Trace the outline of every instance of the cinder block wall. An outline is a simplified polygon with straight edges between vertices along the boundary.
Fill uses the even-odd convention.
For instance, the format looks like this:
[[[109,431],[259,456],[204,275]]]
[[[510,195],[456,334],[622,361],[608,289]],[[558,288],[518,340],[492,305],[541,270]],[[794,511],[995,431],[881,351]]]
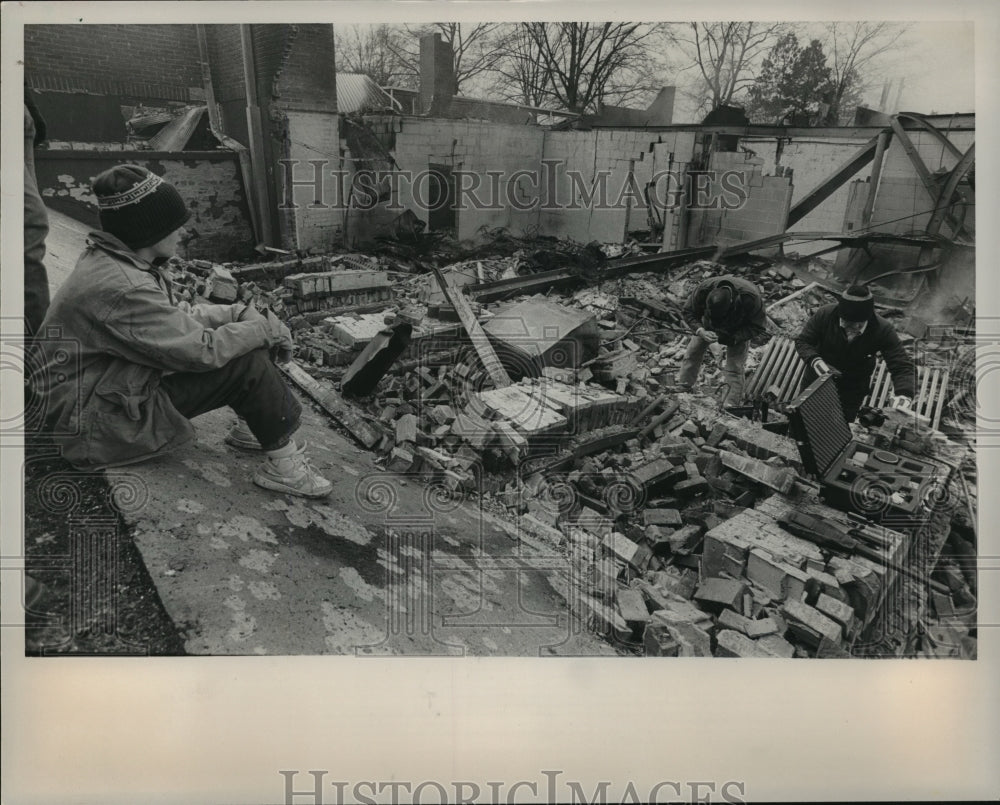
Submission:
[[[24,29],[25,72],[29,85],[38,89],[54,89],[100,93],[137,99],[185,102],[204,99],[195,26],[190,25],[26,25]]]
[[[668,170],[672,163],[688,163],[693,156],[695,136],[690,132],[663,132],[653,134],[639,129],[601,130],[592,131],[545,132],[543,158],[558,164],[555,195],[560,203],[540,212],[539,225],[542,232],[581,241],[619,242],[624,238],[627,216],[630,230],[645,229],[647,214],[645,204],[634,199],[631,213],[626,212],[628,201],[623,191],[627,184],[630,162],[634,161],[634,186],[640,191],[658,172]],[[599,186],[601,172],[606,172],[607,205],[599,205],[596,197],[591,205],[584,205],[579,185],[575,187],[570,172],[580,177],[578,181],[590,192]]]
[[[929,220],[933,204],[903,147],[894,137],[884,157],[882,175],[876,197],[871,223],[881,230],[900,233],[924,230]],[[931,174],[941,170],[950,170],[958,161],[931,133],[911,131],[909,137]],[[963,154],[974,140],[974,132],[951,132],[949,139]],[[947,228],[943,227],[942,234],[947,234]]]
[[[802,138],[786,143],[779,163],[793,171],[793,184],[792,201],[793,205],[827,179],[841,165],[853,156],[868,139],[813,141]],[[844,225],[851,181],[870,177],[872,167],[870,163],[857,172],[829,198],[793,226],[789,231],[842,231]],[[816,249],[827,248],[828,243],[813,244]],[[799,252],[808,253],[810,245],[806,244]]]
[[[407,117],[401,120],[394,138],[394,156],[401,170],[410,172],[415,176],[426,172],[430,164],[449,165],[455,171],[478,174],[485,178],[487,171],[500,171],[505,181],[519,170],[539,171],[542,156],[544,133],[540,128],[478,121]],[[459,239],[475,239],[481,227],[506,227],[517,235],[538,225],[538,207],[521,211],[506,203],[502,195],[500,209],[477,209],[470,203],[457,212],[457,235]],[[399,183],[399,205],[412,210],[422,220],[427,221],[427,211],[420,202],[420,196],[427,194],[426,185],[415,192],[409,181]],[[517,182],[517,196],[527,207],[538,194],[526,178]],[[476,191],[478,197],[485,202],[490,202],[489,185]]]

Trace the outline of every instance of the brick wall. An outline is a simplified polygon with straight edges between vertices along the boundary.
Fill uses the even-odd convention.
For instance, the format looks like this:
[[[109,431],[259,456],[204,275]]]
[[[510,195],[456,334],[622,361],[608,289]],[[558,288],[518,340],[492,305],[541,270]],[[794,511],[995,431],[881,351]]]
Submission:
[[[91,92],[154,101],[186,101],[204,99],[195,26],[191,25],[25,25],[25,72],[29,84],[34,88]]]
[[[250,145],[246,117],[246,97],[240,32],[238,25],[206,25],[206,35],[213,88],[220,112],[224,133],[246,146]]]
[[[316,24],[294,25],[294,32],[289,38],[289,44],[277,75],[277,80],[273,89],[275,100],[282,109],[337,114],[336,81],[333,29],[332,25]]]
[[[253,241],[246,200],[243,194],[236,155],[220,152],[178,159],[173,156],[140,151],[105,152],[60,150],[48,151],[36,151],[36,170],[40,192],[47,205],[95,228],[99,226],[96,201],[90,189],[93,178],[112,166],[126,162],[143,165],[175,185],[193,214],[186,227],[192,237],[186,244],[186,257],[223,261],[251,259]]]

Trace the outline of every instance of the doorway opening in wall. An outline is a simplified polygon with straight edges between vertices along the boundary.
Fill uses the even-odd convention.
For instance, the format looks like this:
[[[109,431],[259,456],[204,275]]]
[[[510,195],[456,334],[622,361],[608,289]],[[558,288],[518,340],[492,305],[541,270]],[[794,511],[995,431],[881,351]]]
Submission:
[[[453,170],[451,166],[437,163],[429,163],[428,212],[428,230],[446,233],[455,236],[457,231],[456,188]]]

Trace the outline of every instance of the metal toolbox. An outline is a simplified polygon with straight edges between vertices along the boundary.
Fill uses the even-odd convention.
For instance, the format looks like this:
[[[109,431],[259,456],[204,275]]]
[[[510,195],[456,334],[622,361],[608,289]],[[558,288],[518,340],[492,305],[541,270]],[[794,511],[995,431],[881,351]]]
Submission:
[[[880,449],[856,441],[844,416],[833,377],[829,375],[815,381],[787,405],[790,433],[796,441],[805,469],[819,481],[821,495],[829,505],[844,511],[851,511],[891,528],[914,528],[924,522],[943,495],[948,482],[949,468],[926,459]]]

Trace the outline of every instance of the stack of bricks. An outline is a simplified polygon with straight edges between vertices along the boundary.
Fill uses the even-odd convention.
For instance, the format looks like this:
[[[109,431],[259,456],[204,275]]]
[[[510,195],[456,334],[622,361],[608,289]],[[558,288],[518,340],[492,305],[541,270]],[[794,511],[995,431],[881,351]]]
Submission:
[[[338,270],[315,273],[300,273],[286,276],[283,281],[290,294],[284,303],[292,315],[329,309],[365,305],[391,300],[393,295],[388,276],[382,271]]]

